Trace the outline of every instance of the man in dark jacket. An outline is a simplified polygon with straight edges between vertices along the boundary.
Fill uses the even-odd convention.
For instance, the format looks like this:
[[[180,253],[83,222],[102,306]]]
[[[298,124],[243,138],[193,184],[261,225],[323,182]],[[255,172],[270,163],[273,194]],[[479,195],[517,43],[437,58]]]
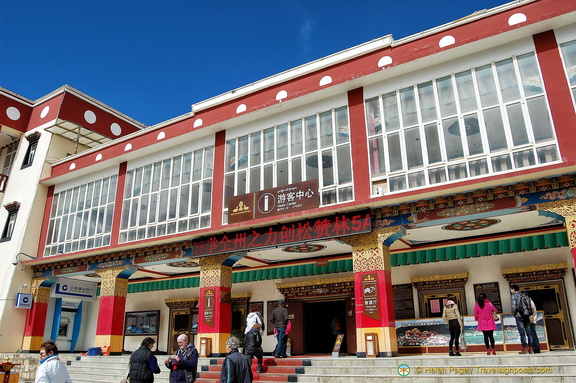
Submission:
[[[245,335],[244,350],[245,355],[249,357],[251,361],[253,357],[256,357],[258,362],[256,372],[261,374],[262,370],[263,351],[261,347],[262,342],[262,338],[260,332],[261,326],[256,322],[252,327],[250,331]]]
[[[184,333],[177,337],[177,341],[179,348],[176,353],[165,360],[165,364],[170,370],[170,383],[191,383],[195,382],[197,373],[198,352],[194,345],[190,344],[188,338]]]
[[[522,349],[518,354],[527,354],[529,351],[529,346],[528,342],[531,342],[532,338],[532,334],[530,326],[530,316],[524,316],[519,312],[520,306],[520,301],[523,295],[520,291],[519,286],[515,284],[512,285],[510,285],[511,301],[511,313],[515,318],[518,331],[520,336],[520,340],[522,345]]]
[[[154,378],[153,374],[159,374],[160,370],[156,358],[151,351],[155,343],[154,339],[150,337],[146,337],[142,342],[140,348],[133,352],[130,358],[129,367],[129,375],[131,383],[150,383],[154,382]]]
[[[240,341],[235,337],[230,337],[226,343],[226,350],[228,354],[223,363],[220,379],[220,383],[251,383],[253,379],[253,375],[251,369],[252,359],[238,352]]]
[[[271,315],[270,321],[274,327],[276,331],[277,337],[277,345],[273,355],[277,358],[286,358],[286,344],[287,342],[286,327],[288,323],[288,311],[285,306],[285,302],[282,298],[278,302],[278,306],[273,311]]]

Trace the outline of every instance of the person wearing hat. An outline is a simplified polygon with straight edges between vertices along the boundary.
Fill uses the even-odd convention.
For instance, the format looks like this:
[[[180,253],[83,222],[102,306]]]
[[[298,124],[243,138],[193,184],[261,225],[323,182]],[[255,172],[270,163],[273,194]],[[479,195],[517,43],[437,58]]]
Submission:
[[[285,301],[281,298],[278,302],[278,306],[272,312],[270,319],[271,323],[275,329],[275,333],[277,334],[277,345],[274,352],[274,356],[277,358],[283,358],[287,357],[286,352],[287,335],[286,334],[286,327],[288,323],[288,311],[285,306]]]

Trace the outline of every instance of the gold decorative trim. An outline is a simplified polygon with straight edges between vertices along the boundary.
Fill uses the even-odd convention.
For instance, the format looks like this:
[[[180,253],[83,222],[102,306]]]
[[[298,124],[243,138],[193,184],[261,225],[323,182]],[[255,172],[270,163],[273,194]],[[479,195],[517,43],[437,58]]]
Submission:
[[[573,199],[570,200],[562,200],[538,204],[537,207],[540,211],[541,210],[549,211],[562,216],[565,218],[565,226],[568,236],[569,244],[571,249],[576,249],[576,201]]]
[[[236,294],[232,294],[231,297],[231,299],[240,299],[251,298],[251,294],[252,295],[249,291],[249,293]]]
[[[537,205],[537,210],[544,210],[552,212],[560,215],[564,217],[576,216],[576,202],[573,198],[569,200],[561,200],[549,202],[542,203]]]
[[[415,283],[430,282],[448,280],[459,279],[463,279],[467,280],[468,278],[468,272],[464,272],[466,273],[455,274],[441,275],[437,275],[421,277],[412,277],[410,278],[412,283]]]
[[[182,298],[166,299],[164,300],[165,304],[175,303],[188,302],[197,302],[199,301],[199,297],[192,297],[188,298]]]
[[[345,278],[327,279],[317,279],[309,281],[302,282],[288,283],[277,283],[276,285],[278,289],[282,289],[300,287],[304,287],[318,285],[326,285],[339,283],[354,282],[354,277],[343,277]]]
[[[386,239],[400,231],[400,226],[394,226],[383,228],[373,229],[371,233],[354,235],[344,237],[337,239],[340,241],[350,245],[354,248],[364,249],[365,250],[372,247],[376,244],[382,244]]]
[[[128,278],[119,278],[118,275],[123,272],[126,268],[125,266],[120,266],[118,267],[113,267],[99,270],[95,271],[101,278],[101,282],[100,297],[126,297],[128,293]]]
[[[554,270],[559,270],[568,269],[568,263],[560,263],[558,264],[532,265],[532,266],[512,268],[505,269],[501,269],[501,275],[511,274],[524,273],[529,273],[541,271]]]

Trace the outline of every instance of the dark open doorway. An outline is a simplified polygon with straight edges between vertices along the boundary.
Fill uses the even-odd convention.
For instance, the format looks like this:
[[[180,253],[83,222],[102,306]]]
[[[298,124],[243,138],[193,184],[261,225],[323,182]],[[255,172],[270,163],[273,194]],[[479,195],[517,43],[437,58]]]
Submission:
[[[346,308],[344,299],[338,301],[316,302],[305,303],[304,308],[304,352],[308,354],[318,353],[325,354],[331,354],[337,334],[346,332]],[[345,336],[340,352],[344,352],[347,348],[346,343],[347,340]]]

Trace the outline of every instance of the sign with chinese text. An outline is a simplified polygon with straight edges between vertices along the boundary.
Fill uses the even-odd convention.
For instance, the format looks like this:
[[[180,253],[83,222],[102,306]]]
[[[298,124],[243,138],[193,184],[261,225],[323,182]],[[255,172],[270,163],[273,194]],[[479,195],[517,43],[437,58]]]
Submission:
[[[193,241],[193,256],[203,256],[270,247],[283,246],[294,243],[320,240],[372,232],[370,211],[366,210],[359,212],[352,212],[309,220],[284,224],[209,237],[201,238]]]
[[[243,222],[249,220],[262,218],[312,209],[319,207],[318,184],[318,180],[316,179],[299,183],[232,197],[228,201],[228,223],[234,223]]]
[[[215,288],[208,288],[204,290],[203,303],[203,323],[208,326],[214,328],[214,320],[215,298]]]
[[[51,297],[62,298],[71,298],[87,300],[96,300],[97,283],[63,278],[59,278],[57,282],[53,286],[51,292]]]
[[[377,277],[376,273],[369,273],[362,275],[362,285],[363,307],[363,314],[368,317],[376,320],[380,320],[379,299],[377,284]]]

